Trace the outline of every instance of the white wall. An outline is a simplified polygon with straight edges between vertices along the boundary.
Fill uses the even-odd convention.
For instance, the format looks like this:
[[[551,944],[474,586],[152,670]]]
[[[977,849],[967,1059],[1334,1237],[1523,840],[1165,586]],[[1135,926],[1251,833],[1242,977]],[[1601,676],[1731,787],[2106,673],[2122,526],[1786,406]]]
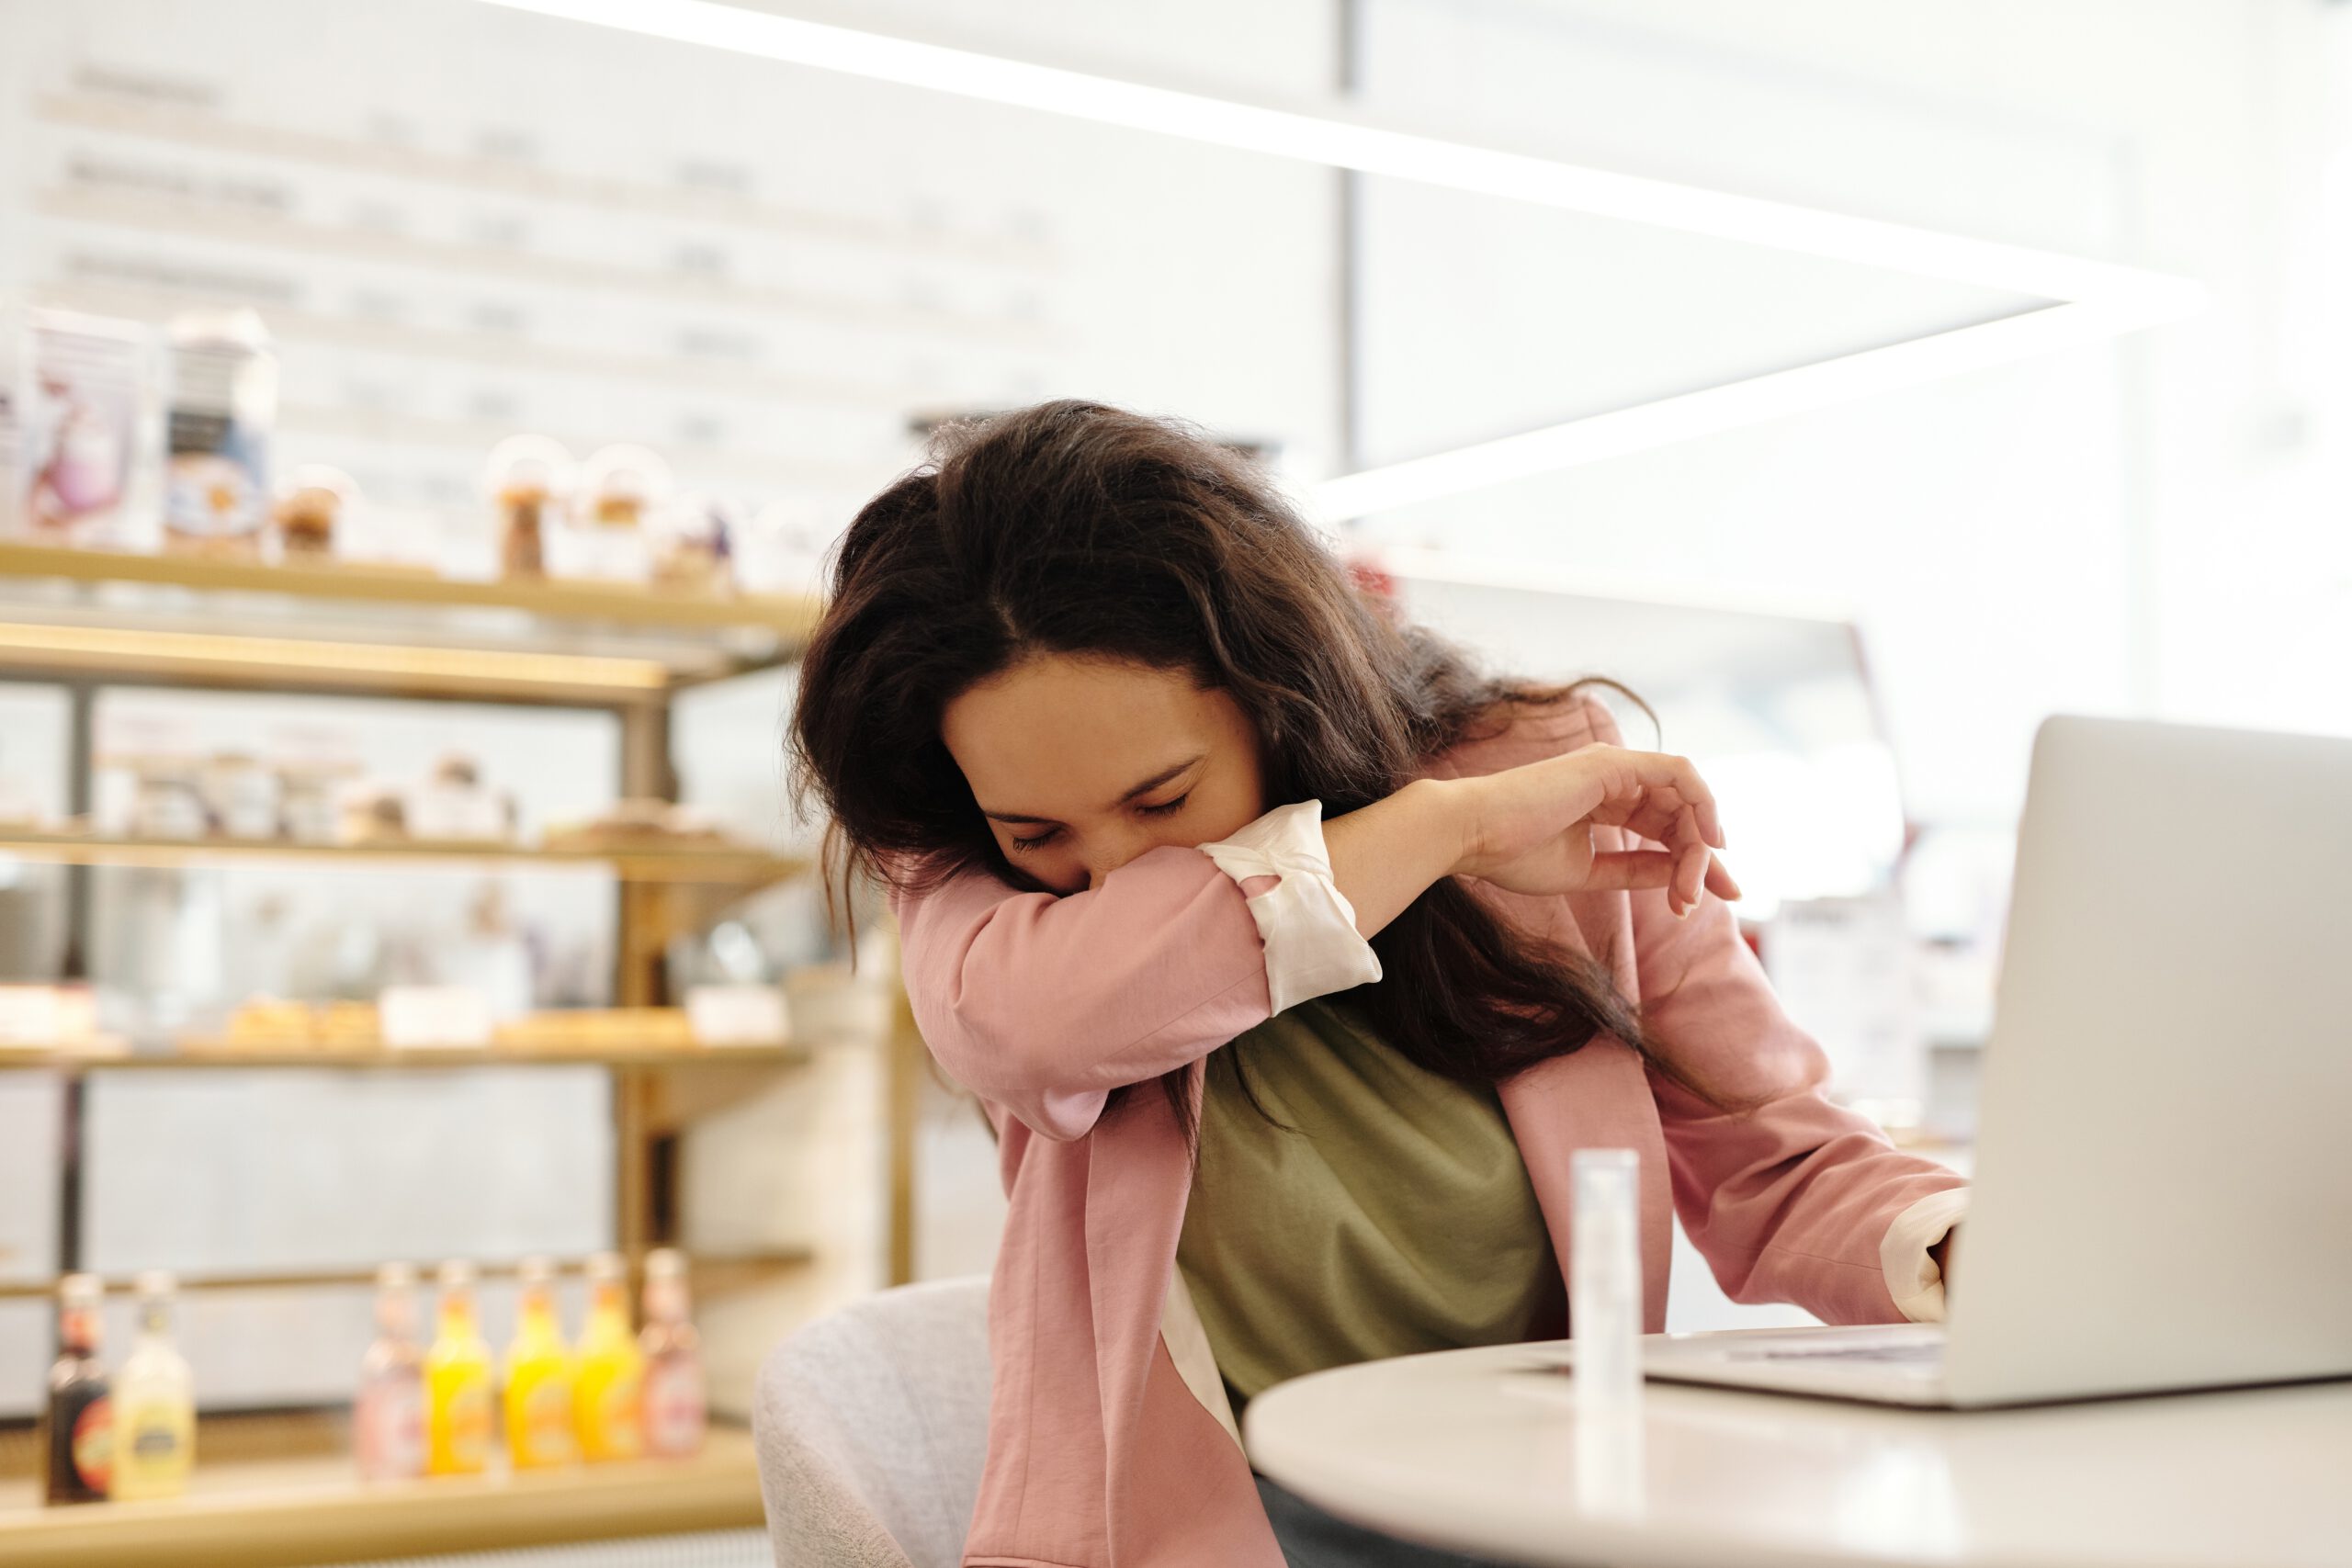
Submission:
[[[2031,724],[2052,708],[2154,712],[2257,725],[2352,729],[2352,545],[2326,481],[2343,473],[2342,321],[2329,314],[2322,175],[2334,135],[2317,100],[2329,51],[2345,50],[2342,10],[2297,0],[2020,1],[1939,13],[1827,0],[1757,6],[1707,0],[1662,6],[1612,0],[1367,0],[1362,79],[1375,111],[1623,170],[2187,273],[2215,286],[2208,315],[2154,333],[1370,519],[1365,536],[1634,571],[1703,587],[1804,591],[1854,605],[1884,685],[1915,816],[1997,822],[2015,811]],[[1366,192],[1363,402],[1369,460],[1388,460],[2000,312],[2000,299],[1786,257],[1376,183]]]
[[[284,360],[280,462],[336,462],[377,502],[444,510],[471,504],[490,445],[519,428],[549,432],[575,447],[628,439],[665,451],[686,481],[757,502],[789,498],[839,519],[912,457],[905,416],[1079,394],[1187,414],[1227,432],[1328,453],[1334,440],[1333,178],[1325,171],[453,0],[335,8],[331,26],[293,0],[99,0],[70,7],[0,3],[0,283],[51,302],[154,320],[189,304],[254,303],[273,324]],[[1227,1],[1216,8],[895,5],[857,17],[944,36],[978,28],[1002,49],[1042,44],[1237,90],[1291,91],[1329,79],[1328,8],[1304,0],[1264,8]]]

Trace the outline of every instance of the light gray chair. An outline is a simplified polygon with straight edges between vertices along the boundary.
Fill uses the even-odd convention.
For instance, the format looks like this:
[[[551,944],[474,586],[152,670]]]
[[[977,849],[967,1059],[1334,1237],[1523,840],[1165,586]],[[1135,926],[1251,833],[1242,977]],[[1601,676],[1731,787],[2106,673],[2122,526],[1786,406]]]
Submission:
[[[805,1326],[786,1338],[764,1360],[755,1384],[752,1424],[768,1527],[779,1568],[956,1568],[978,1492],[985,1452],[990,1373],[986,1334],[987,1279],[980,1277],[909,1286],[884,1292]]]

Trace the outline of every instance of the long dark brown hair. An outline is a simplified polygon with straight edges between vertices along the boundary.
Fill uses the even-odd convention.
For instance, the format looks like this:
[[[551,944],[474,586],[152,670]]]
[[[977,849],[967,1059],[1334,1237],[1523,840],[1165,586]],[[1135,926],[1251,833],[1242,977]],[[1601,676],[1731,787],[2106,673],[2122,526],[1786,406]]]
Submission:
[[[935,431],[929,457],[860,510],[838,547],[828,605],[805,653],[790,732],[794,799],[829,813],[828,877],[863,871],[917,894],[975,866],[1023,888],[1042,886],[1005,861],[939,730],[944,708],[961,693],[1034,651],[1105,657],[1189,672],[1202,686],[1228,693],[1256,724],[1268,806],[1319,798],[1327,820],[1388,796],[1451,745],[1500,731],[1518,709],[1556,702],[1575,689],[1482,676],[1459,650],[1419,627],[1396,625],[1367,602],[1259,467],[1184,423],[1064,399]],[[1634,1007],[1615,990],[1604,964],[1510,929],[1453,878],[1441,878],[1372,939],[1385,979],[1348,994],[1372,1028],[1412,1062],[1453,1079],[1491,1084],[1608,1032],[1656,1059]],[[1181,1073],[1164,1080],[1181,1125],[1193,1126]]]

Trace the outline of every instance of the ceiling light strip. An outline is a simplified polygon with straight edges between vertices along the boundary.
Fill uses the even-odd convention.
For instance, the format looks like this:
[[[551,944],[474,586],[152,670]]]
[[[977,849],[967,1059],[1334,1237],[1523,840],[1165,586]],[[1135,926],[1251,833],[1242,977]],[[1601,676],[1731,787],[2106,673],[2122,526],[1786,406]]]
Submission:
[[[1193,94],[703,0],[483,0],[506,8],[1254,152],[1339,167],[2046,299],[2138,296],[2159,315],[2197,285],[2145,270],[1487,148],[1376,125],[1335,104],[1306,113]]]
[[[2199,281],[2097,260],[1975,239],[1486,148],[1375,124],[1343,105],[1319,105],[1314,114],[1213,97],[702,0],[482,0],[510,9],[1264,154],[1296,159],[2056,302],[2013,317],[1766,375],[1327,481],[1306,491],[1309,505],[1331,522],[1667,445],[2178,320],[2202,310],[2209,291]]]
[[[2070,303],[1768,374],[1348,475],[1305,488],[1305,500],[1323,519],[1337,522],[1820,409],[2106,338],[2120,331],[2118,312],[2104,306]]]

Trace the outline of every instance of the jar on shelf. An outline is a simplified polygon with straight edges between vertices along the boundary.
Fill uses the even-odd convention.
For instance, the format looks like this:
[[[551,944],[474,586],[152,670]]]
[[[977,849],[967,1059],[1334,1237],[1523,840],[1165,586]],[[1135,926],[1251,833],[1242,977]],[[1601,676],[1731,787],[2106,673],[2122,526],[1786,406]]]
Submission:
[[[166,755],[152,755],[130,760],[137,785],[131,806],[130,829],[135,837],[187,840],[205,837],[209,824],[199,784],[198,765],[192,758]]]
[[[548,540],[548,571],[554,576],[643,583],[651,577],[651,543],[645,525],[666,504],[673,489],[668,464],[650,449],[632,445],[612,445],[596,450],[584,461],[570,511],[569,525],[551,534]]]
[[[349,784],[341,792],[337,841],[351,846],[388,845],[407,842],[410,837],[404,795],[398,789],[360,780]]]
[[[198,774],[198,788],[208,829],[212,835],[243,840],[268,840],[277,837],[278,825],[278,776],[253,755],[239,751],[220,751],[208,758]]]
[[[345,526],[359,500],[356,484],[346,473],[331,466],[315,464],[300,467],[288,476],[274,506],[272,517],[278,556],[283,560],[317,561],[332,558],[338,531]]]
[[[514,813],[511,800],[486,785],[476,760],[460,753],[449,753],[439,759],[429,780],[412,792],[407,799],[406,824],[409,833],[419,839],[444,841],[506,842],[511,839]]]
[[[492,449],[485,467],[484,487],[500,522],[502,575],[511,578],[538,578],[548,571],[546,543],[548,529],[568,506],[578,472],[576,462],[562,444],[544,435],[522,434],[508,438]]]
[[[352,737],[333,727],[290,724],[275,728],[266,752],[277,781],[277,834],[298,843],[332,844],[339,839],[341,791],[363,771],[354,756]]]
[[[582,524],[598,528],[636,529],[644,525],[653,509],[668,499],[672,486],[671,471],[664,458],[642,446],[617,444],[602,447],[591,455],[582,468],[574,516]]]
[[[724,592],[733,587],[732,564],[735,545],[745,526],[745,508],[729,498],[692,491],[659,510],[650,527],[654,581],[670,589],[704,594]]]

